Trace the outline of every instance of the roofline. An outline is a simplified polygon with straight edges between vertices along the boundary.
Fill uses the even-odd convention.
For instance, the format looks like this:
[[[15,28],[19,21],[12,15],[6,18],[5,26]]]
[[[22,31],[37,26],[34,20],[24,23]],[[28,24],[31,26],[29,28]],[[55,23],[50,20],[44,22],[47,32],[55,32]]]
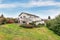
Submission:
[[[19,15],[19,16],[23,14],[27,14],[33,16],[38,17],[40,17],[32,14],[31,14],[23,12]]]

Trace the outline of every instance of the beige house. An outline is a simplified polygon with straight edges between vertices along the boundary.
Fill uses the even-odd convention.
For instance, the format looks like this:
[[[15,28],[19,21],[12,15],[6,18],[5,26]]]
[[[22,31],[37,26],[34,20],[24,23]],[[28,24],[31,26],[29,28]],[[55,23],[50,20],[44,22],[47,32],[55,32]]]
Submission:
[[[26,13],[22,12],[18,17],[19,23],[22,24],[27,24],[31,23],[35,21],[36,23],[36,25],[40,23],[41,23],[41,24],[45,22],[40,20],[42,19],[38,16]]]

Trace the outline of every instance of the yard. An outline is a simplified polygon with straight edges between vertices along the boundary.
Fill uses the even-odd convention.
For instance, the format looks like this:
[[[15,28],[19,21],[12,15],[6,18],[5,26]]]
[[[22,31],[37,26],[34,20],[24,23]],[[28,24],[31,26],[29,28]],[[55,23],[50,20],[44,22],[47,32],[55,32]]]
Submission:
[[[3,25],[0,25],[0,40],[60,40],[60,36],[59,36],[55,34],[50,30],[46,27],[34,28],[31,29],[19,27],[19,25],[17,24],[7,24]]]

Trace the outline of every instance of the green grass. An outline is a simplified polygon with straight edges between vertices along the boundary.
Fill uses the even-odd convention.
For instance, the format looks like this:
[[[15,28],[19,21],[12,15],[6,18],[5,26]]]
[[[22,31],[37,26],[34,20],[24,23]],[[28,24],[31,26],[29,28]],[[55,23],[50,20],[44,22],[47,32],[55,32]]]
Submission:
[[[60,36],[57,35],[53,33],[54,32],[50,30],[46,27],[34,28],[31,29],[19,27],[19,25],[17,24],[6,24],[4,25],[0,25],[0,40],[60,40]]]

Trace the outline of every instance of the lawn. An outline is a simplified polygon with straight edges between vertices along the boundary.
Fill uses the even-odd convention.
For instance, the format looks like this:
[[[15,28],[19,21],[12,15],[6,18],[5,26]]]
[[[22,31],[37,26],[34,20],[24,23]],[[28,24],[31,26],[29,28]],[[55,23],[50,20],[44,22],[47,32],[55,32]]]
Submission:
[[[7,24],[3,25],[0,25],[0,40],[60,40],[60,36],[59,36],[55,34],[54,33],[54,32],[50,30],[46,27],[34,28],[31,29],[25,28],[20,27],[18,24]]]

